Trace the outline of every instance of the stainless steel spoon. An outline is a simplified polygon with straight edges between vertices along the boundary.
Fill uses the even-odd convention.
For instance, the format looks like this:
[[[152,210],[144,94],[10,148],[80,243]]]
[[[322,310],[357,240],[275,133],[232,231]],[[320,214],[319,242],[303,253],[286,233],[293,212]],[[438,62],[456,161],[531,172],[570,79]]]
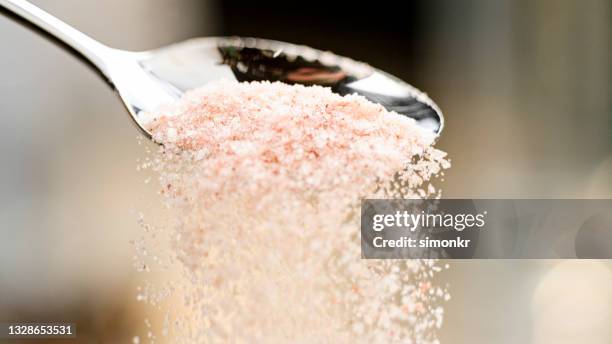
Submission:
[[[439,136],[444,126],[444,118],[438,107],[423,93],[401,80],[382,71],[344,57],[306,47],[275,41],[250,38],[202,38],[190,40],[154,50],[142,52],[132,52],[110,48],[98,42],[28,2],[24,0],[0,0],[0,9],[3,13],[42,34],[88,63],[116,90],[135,123],[147,137],[151,137],[145,126],[145,113],[161,105],[178,99],[185,91],[202,85],[210,81],[222,78],[249,81],[259,80],[280,81],[293,84],[318,85],[331,87],[334,92],[341,94],[358,93],[388,109],[415,119],[422,126]]]

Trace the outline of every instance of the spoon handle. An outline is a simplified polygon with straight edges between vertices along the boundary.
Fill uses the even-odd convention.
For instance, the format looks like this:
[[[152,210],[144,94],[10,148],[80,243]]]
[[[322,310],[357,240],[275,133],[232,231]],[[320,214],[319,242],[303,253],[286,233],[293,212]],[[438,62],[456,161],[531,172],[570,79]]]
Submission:
[[[86,62],[97,71],[110,83],[107,71],[107,61],[113,49],[106,46],[86,35],[27,1],[23,0],[0,0],[0,12],[28,27],[49,39],[75,55]]]

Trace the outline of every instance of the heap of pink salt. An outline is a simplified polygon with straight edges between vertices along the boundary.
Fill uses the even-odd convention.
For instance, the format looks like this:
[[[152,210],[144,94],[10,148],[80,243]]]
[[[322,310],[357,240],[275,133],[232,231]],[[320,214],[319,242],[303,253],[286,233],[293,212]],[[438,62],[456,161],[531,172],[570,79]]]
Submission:
[[[161,143],[159,153],[147,164],[157,171],[166,203],[175,216],[172,246],[186,273],[181,291],[192,313],[176,332],[188,334],[172,342],[234,342],[433,343],[442,320],[442,309],[436,302],[447,293],[429,281],[439,269],[434,261],[360,260],[358,204],[362,198],[396,198],[437,196],[428,181],[448,166],[445,153],[433,147],[434,137],[409,118],[390,112],[358,95],[340,96],[323,87],[307,87],[277,83],[241,83],[221,80],[190,91],[179,101],[148,115],[155,119],[148,124],[154,140]]]
[[[396,173],[405,170],[412,156],[425,157],[434,163],[423,166],[428,170],[410,176],[407,180],[411,185],[419,185],[427,178],[440,172],[441,167],[446,167],[445,154],[432,148],[433,134],[421,128],[410,118],[386,111],[383,107],[356,95],[340,96],[323,87],[290,86],[282,83],[241,83],[220,81],[186,93],[180,102],[165,110],[155,114],[156,119],[149,125],[155,141],[162,143],[168,150],[192,151],[197,158],[205,161],[205,171],[201,178],[208,178],[202,192],[234,192],[233,187],[242,187],[247,184],[226,182],[247,177],[249,187],[258,192],[266,192],[270,187],[295,190],[312,189],[323,190],[336,189],[350,185],[372,186],[373,181],[390,179]]]

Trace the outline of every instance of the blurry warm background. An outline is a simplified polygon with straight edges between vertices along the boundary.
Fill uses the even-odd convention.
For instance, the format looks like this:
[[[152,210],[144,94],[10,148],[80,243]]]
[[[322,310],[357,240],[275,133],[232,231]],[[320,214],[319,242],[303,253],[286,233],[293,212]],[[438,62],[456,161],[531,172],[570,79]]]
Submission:
[[[438,146],[449,152],[454,164],[442,184],[446,198],[612,198],[612,3],[604,0],[528,0],[411,1],[404,7],[393,0],[331,8],[331,1],[308,1],[296,6],[287,1],[41,0],[33,2],[90,35],[114,47],[136,50],[152,48],[199,35],[243,35],[283,40],[308,45],[365,61],[400,77],[427,92],[445,112],[447,125]],[[145,175],[134,168],[144,149],[136,144],[137,133],[114,93],[84,65],[46,41],[5,18],[0,18],[0,148],[2,160],[0,171],[0,322],[62,320],[78,322],[79,343],[128,343],[135,334],[146,338],[145,307],[136,301],[136,287],[143,277],[132,266],[133,249],[128,242],[138,236],[137,213],[159,207],[153,187],[144,183]],[[524,261],[451,261],[451,269],[440,276],[441,283],[450,283],[453,299],[446,304],[445,324],[440,332],[442,343],[612,343],[612,264],[608,261]]]

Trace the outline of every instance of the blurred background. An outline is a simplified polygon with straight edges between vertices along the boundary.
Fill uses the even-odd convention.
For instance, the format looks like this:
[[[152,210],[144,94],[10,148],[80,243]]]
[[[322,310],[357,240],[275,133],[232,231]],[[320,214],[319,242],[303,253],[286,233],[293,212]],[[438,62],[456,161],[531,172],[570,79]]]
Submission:
[[[416,1],[336,4],[318,0],[295,4],[287,1],[106,0],[41,0],[31,1],[107,45],[138,51],[197,36],[238,35],[261,37],[304,44],[364,61],[398,76],[428,93],[444,111],[447,125],[438,145],[452,157],[453,166],[441,183],[445,198],[612,198],[612,3],[604,0],[511,0]],[[154,186],[145,184],[146,174],[136,171],[137,158],[143,158],[144,147],[136,144],[138,134],[114,93],[87,67],[53,45],[4,17],[0,17],[0,158],[0,321],[78,321],[79,343],[127,343],[136,335],[146,338],[147,327],[143,321],[149,310],[136,300],[136,288],[144,278],[132,266],[133,249],[128,242],[140,235],[136,214],[144,209],[151,213],[160,205]],[[449,283],[453,298],[445,305],[445,322],[440,332],[441,343],[611,343],[612,335],[612,263],[608,261],[517,260],[513,261],[449,261],[452,268],[439,276],[439,283]]]

